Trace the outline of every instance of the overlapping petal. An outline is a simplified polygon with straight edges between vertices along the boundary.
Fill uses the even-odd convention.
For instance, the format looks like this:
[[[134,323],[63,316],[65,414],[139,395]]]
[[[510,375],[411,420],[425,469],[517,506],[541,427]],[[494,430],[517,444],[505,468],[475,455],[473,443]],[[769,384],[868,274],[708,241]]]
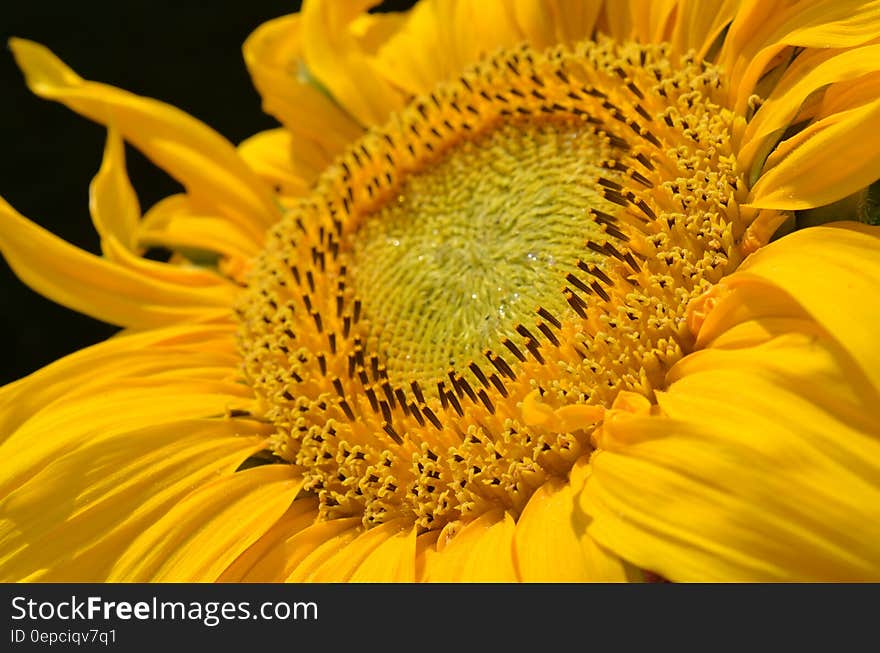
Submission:
[[[288,582],[349,582],[357,575],[357,580],[364,582],[413,582],[415,569],[415,528],[404,520],[394,520],[359,533],[349,542],[338,548],[331,548],[326,555],[311,555],[300,564],[288,578]]]
[[[880,119],[880,98],[872,102],[835,113],[816,122],[780,144],[767,159],[764,171],[752,190],[751,205],[759,208],[807,209],[829,204],[868,186],[880,176],[880,138],[875,127]]]
[[[720,54],[719,62],[729,75],[729,99],[736,112],[743,114],[759,79],[780,60],[779,56],[787,47],[818,48],[847,48],[863,44],[875,38],[880,30],[880,3],[872,0],[827,0],[792,2],[785,0],[762,0],[743,3],[732,23]]]
[[[260,245],[238,226],[217,216],[199,209],[186,194],[176,194],[163,199],[146,212],[137,232],[137,245],[141,247],[161,246],[176,251],[189,251],[223,257],[231,264],[236,263],[241,266],[260,251]]]
[[[115,128],[108,130],[108,137],[102,164],[90,187],[90,211],[94,225],[101,239],[101,246],[105,258],[148,279],[169,283],[186,289],[203,288],[210,293],[222,288],[227,296],[235,291],[231,282],[214,271],[192,265],[168,264],[148,260],[142,257],[139,236],[141,225],[141,216],[137,197],[126,172],[123,141]]]
[[[115,559],[143,532],[197,487],[223,474],[230,475],[249,454],[263,446],[265,435],[256,435],[252,427],[237,421],[187,419],[151,426],[143,419],[143,425],[113,432],[113,437],[105,439],[96,434],[72,445],[69,451],[55,453],[55,459],[41,461],[41,470],[0,499],[0,551],[0,575],[4,580],[75,581],[101,581],[106,579]],[[76,432],[68,428],[67,437]]]
[[[498,48],[517,44],[527,36],[520,29],[511,9],[522,14],[521,19],[535,12],[529,3],[510,4],[506,3],[482,3],[471,0],[429,0],[418,4],[409,13],[405,24],[378,50],[373,63],[375,68],[397,88],[409,95],[429,92],[437,83],[457,78],[467,67]],[[459,26],[454,30],[446,29],[447,24]],[[547,38],[539,29],[536,36]]]
[[[0,574],[5,580],[98,581],[106,579],[115,561],[143,532],[192,491],[222,475],[231,475],[247,457],[263,447],[271,429],[259,421],[230,416],[249,414],[255,407],[250,390],[239,383],[229,327],[185,326],[122,335],[72,355],[0,390],[0,458]]]
[[[28,220],[0,198],[0,218],[4,226],[0,230],[0,250],[19,278],[35,290],[61,304],[104,321],[123,326],[156,327],[185,321],[202,320],[228,315],[236,290],[234,286],[217,278],[218,283],[212,286],[193,287],[142,273],[140,266],[128,267],[91,254],[69,244]]]
[[[109,580],[116,581],[212,582],[218,579],[231,563],[265,533],[288,509],[301,488],[301,482],[290,465],[266,465],[219,477],[188,494],[148,528],[127,548],[111,570]]]
[[[115,127],[108,130],[107,142],[101,166],[90,187],[90,211],[93,223],[101,239],[104,254],[112,260],[117,260],[108,244],[114,240],[124,251],[134,251],[136,247],[136,234],[141,217],[140,205],[127,173],[125,163],[124,143]]]
[[[515,562],[519,581],[527,582],[622,582],[628,580],[626,565],[613,554],[595,544],[592,538],[583,536],[586,526],[582,516],[574,511],[575,494],[572,485],[563,479],[554,479],[546,483],[534,493],[517,522],[513,541]]]
[[[755,159],[766,140],[771,134],[787,128],[802,109],[805,102],[813,95],[826,89],[829,85],[858,79],[877,70],[880,53],[880,44],[843,50],[815,50],[804,52],[790,65],[765,101],[749,123],[744,136],[744,144],[738,155],[739,166],[748,171],[757,163]]]
[[[263,180],[272,185],[282,197],[290,197],[303,196],[310,186],[305,179],[294,172],[291,159],[293,135],[287,129],[279,128],[258,133],[242,142],[238,149],[240,155]]]
[[[620,2],[604,2],[604,13],[600,23],[605,30],[619,40],[635,40],[646,43],[667,40],[671,31],[671,22],[674,18],[676,7],[676,0],[662,0],[655,2],[647,2],[643,0],[624,0]]]
[[[513,555],[513,539],[516,527],[513,517],[509,513],[499,510],[485,513],[465,525],[451,537],[452,533],[441,534],[435,552],[425,559],[425,567],[420,580],[428,582],[516,582],[517,576]]]
[[[291,135],[289,154],[292,173],[310,183],[336,155],[342,152],[346,145],[360,135],[362,128],[358,121],[321,88],[305,62],[302,41],[302,16],[295,14],[275,19],[262,25],[248,38],[243,47],[243,54],[254,84],[261,95],[264,110],[278,119]]]
[[[0,443],[13,434],[20,425],[37,413],[75,398],[101,394],[118,386],[138,379],[146,381],[153,377],[166,378],[173,373],[180,379],[190,378],[193,389],[210,378],[233,381],[238,377],[238,359],[233,340],[234,325],[229,324],[213,325],[184,325],[133,333],[125,333],[65,357],[28,376],[0,389]],[[213,370],[210,376],[205,375],[208,369]]]
[[[721,296],[699,331],[706,348],[683,359],[670,373],[671,387],[658,395],[659,410],[654,415],[611,414],[602,430],[580,504],[592,519],[587,532],[631,562],[674,580],[864,580],[880,578],[880,380],[876,372],[877,340],[866,336],[878,314],[871,295],[879,280],[877,262],[878,229],[852,228],[818,228],[797,232],[761,250],[718,287]],[[771,294],[781,291],[790,297],[788,302],[765,302],[740,310],[759,283]],[[828,302],[832,287],[837,301]]]
[[[742,0],[715,0],[710,3],[705,0],[679,0],[674,15],[675,24],[670,39],[674,52],[683,54],[693,50],[700,57],[706,57],[718,38],[736,15]]]
[[[364,48],[365,43],[358,37],[356,21],[364,10],[375,4],[375,0],[357,0],[341,3],[330,0],[314,0],[304,5],[302,13],[302,48],[311,73],[331,92],[333,97],[362,125],[383,124],[391,112],[404,107],[405,97],[379,75],[369,60],[370,52]],[[378,43],[368,38],[367,45],[375,47]]]
[[[526,41],[538,49],[552,47],[562,43],[572,43],[588,38],[593,34],[603,3],[599,0],[516,0],[512,7],[513,15],[517,26]]]

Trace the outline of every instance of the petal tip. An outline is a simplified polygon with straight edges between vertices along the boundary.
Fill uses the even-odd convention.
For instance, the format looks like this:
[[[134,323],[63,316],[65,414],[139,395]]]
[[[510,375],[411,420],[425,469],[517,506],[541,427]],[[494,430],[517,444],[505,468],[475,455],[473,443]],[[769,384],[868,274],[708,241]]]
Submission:
[[[22,71],[29,87],[35,94],[43,96],[50,95],[55,88],[76,85],[82,81],[80,77],[57,57],[50,49],[39,43],[18,37],[11,37],[8,41],[8,45],[18,66]]]

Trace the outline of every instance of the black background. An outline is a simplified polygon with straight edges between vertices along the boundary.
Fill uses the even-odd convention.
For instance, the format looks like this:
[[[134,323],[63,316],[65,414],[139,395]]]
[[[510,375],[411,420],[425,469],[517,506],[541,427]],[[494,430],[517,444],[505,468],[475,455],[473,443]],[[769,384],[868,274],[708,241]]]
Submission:
[[[259,98],[248,77],[241,54],[241,45],[249,33],[264,21],[298,10],[299,2],[288,0],[197,2],[193,0],[127,0],[123,2],[0,0],[0,194],[23,215],[88,251],[99,253],[98,240],[88,215],[88,185],[99,167],[107,131],[58,104],[40,99],[29,92],[6,44],[10,36],[29,38],[47,45],[83,78],[104,82],[173,104],[213,127],[234,143],[278,123],[261,111]],[[0,340],[3,348],[0,385],[20,377],[66,354],[106,338],[117,329],[57,305],[23,286],[0,257]],[[181,187],[129,147],[127,164],[143,210]],[[394,2],[383,5],[388,9],[405,8],[410,2]]]

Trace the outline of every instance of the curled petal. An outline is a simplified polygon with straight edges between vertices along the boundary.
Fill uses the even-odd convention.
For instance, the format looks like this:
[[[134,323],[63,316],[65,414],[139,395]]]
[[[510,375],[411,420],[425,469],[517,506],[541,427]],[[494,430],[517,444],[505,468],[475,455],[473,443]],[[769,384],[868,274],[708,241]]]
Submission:
[[[193,197],[216,210],[259,239],[264,228],[277,221],[280,214],[269,190],[239,157],[232,145],[208,126],[175,108],[155,100],[138,96],[110,86],[82,79],[43,45],[15,38],[10,40],[10,46],[31,90],[39,96],[61,102],[77,112],[104,125],[116,127],[124,137],[155,163],[181,182]]]

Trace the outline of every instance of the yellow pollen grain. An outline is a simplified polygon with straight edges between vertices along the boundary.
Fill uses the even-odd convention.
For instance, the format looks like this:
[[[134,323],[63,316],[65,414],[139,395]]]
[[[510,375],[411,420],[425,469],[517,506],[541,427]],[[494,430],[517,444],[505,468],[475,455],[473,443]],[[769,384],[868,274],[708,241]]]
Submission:
[[[666,371],[694,345],[686,307],[738,264],[749,219],[737,209],[748,190],[733,156],[731,113],[721,107],[725,81],[720,71],[689,56],[670,62],[666,48],[600,41],[538,53],[526,48],[501,52],[393,116],[387,125],[371,130],[322,175],[313,194],[291,209],[270,234],[264,251],[254,262],[238,312],[240,345],[248,380],[266,408],[260,417],[276,425],[270,452],[295,466],[318,501],[321,520],[358,516],[366,527],[400,518],[433,532],[501,508],[517,516],[535,490],[550,478],[566,478],[576,460],[591,451],[591,433],[618,396],[651,398],[664,386]]]

